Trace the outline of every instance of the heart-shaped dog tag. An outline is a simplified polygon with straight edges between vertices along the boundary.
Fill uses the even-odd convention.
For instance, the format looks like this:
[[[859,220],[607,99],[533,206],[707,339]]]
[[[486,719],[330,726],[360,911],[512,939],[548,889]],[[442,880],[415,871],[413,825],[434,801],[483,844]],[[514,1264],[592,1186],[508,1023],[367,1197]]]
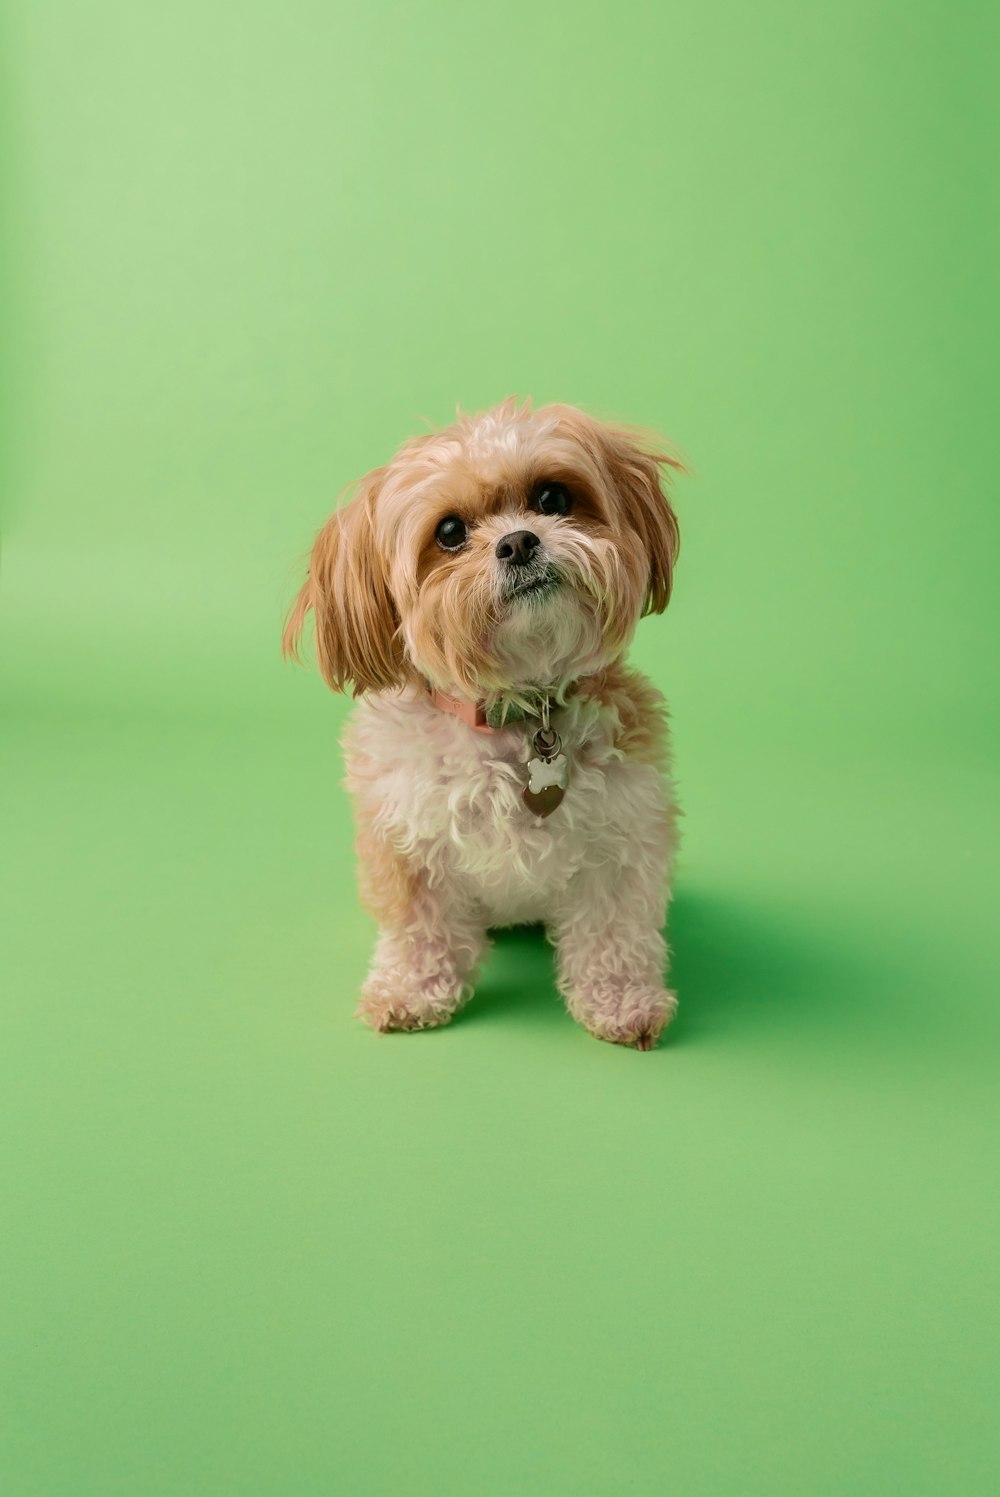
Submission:
[[[554,785],[549,785],[537,792],[531,791],[530,784],[523,787],[522,796],[524,803],[539,818],[545,818],[558,808],[564,797],[565,792],[562,786]]]

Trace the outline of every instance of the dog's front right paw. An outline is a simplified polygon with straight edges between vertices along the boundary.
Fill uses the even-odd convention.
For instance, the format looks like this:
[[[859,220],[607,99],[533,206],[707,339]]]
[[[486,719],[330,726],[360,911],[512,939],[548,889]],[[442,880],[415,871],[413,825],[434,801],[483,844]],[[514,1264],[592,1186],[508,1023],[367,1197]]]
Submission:
[[[377,1032],[403,1032],[444,1026],[454,1014],[454,1005],[409,997],[397,993],[364,992],[355,1015]]]

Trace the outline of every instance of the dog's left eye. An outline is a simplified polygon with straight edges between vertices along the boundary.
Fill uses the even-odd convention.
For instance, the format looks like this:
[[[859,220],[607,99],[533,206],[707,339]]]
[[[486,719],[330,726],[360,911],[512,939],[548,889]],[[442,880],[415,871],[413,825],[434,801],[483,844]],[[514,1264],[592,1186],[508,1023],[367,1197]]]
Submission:
[[[554,516],[564,516],[572,510],[572,498],[567,488],[561,483],[543,480],[536,488],[532,496],[531,504],[540,514]]]

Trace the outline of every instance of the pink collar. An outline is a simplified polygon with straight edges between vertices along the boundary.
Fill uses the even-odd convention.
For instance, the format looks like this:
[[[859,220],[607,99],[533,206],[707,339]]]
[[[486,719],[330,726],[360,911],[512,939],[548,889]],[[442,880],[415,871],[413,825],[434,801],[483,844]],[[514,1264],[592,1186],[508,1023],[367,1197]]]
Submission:
[[[475,731],[492,735],[501,730],[491,726],[486,719],[485,704],[481,701],[476,702],[450,695],[436,688],[429,687],[428,692],[431,702],[441,710],[459,718]]]

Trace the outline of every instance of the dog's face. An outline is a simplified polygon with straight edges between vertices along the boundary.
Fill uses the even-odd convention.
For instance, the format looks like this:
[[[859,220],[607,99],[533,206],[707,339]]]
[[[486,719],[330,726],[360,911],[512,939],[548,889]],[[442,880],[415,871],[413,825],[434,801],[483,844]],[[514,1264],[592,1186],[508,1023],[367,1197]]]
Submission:
[[[408,442],[388,466],[369,474],[350,503],[333,514],[314,545],[307,579],[292,610],[285,636],[286,649],[295,652],[307,611],[315,613],[317,653],[324,676],[334,689],[387,689],[418,679],[477,698],[543,687],[555,690],[620,656],[643,612],[662,612],[668,602],[678,545],[677,521],[662,488],[663,469],[680,465],[671,457],[650,452],[638,438],[561,404],[533,410],[510,399],[486,414],[461,418],[444,431]]]

